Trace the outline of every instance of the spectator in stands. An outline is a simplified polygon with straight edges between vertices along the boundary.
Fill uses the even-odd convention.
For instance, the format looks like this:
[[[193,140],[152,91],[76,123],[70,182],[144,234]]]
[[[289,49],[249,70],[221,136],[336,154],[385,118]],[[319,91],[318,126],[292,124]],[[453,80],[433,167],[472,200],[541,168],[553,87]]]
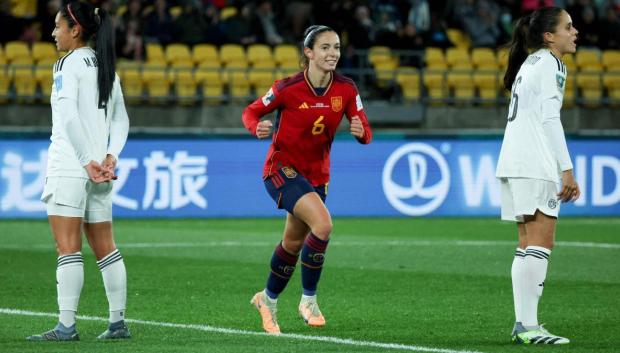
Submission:
[[[488,47],[495,48],[500,37],[501,33],[498,20],[499,10],[498,5],[486,0],[477,0],[474,6],[469,9],[473,12],[471,14],[463,17],[464,28],[469,36],[473,47]]]
[[[396,47],[399,40],[398,35],[399,30],[402,28],[402,24],[398,18],[397,14],[393,11],[391,6],[381,6],[377,8],[378,13],[376,23],[376,28],[375,45],[379,45],[391,47]]]
[[[603,49],[611,49],[620,50],[620,36],[617,34],[620,33],[620,5],[618,5],[618,10],[615,10],[613,5],[611,4],[605,8],[604,12],[604,16],[600,24],[601,32],[600,44]]]
[[[116,24],[118,25],[117,29],[118,33],[124,34],[127,30],[127,26],[132,19],[138,26],[137,31],[141,33],[142,31],[142,22],[143,18],[142,13],[142,5],[140,0],[129,0],[127,3],[127,10],[122,14],[118,23]]]
[[[579,38],[579,43],[581,47],[589,47],[598,48],[600,45],[600,36],[601,32],[600,23],[595,16],[595,12],[593,7],[589,6],[583,8],[581,15],[581,20],[580,29],[582,34]],[[620,33],[620,32],[616,32],[616,37]],[[610,29],[603,29],[603,31],[607,31]]]
[[[413,26],[416,34],[423,37],[430,28],[431,19],[430,14],[429,6],[427,0],[410,0],[411,7],[408,13],[407,20],[407,24]],[[413,32],[410,29],[409,32]]]
[[[223,30],[226,36],[228,43],[235,43],[243,45],[248,45],[258,43],[262,39],[258,36],[262,33],[262,28],[258,21],[258,19],[253,13],[253,5],[250,3],[245,3],[238,8],[237,14],[226,19],[222,22]]]
[[[348,44],[354,47],[354,49],[362,50],[370,48],[374,40],[375,35],[374,30],[374,24],[370,16],[370,11],[368,7],[364,5],[360,5],[355,8],[354,20],[351,24],[351,27],[347,28],[348,38]]]
[[[547,7],[553,6],[555,5],[554,0],[522,0],[522,5],[521,7],[522,13],[526,14],[542,8]]]
[[[119,33],[117,41],[117,56],[120,58],[124,58],[135,61],[142,61],[144,58],[144,48],[142,36],[139,29],[140,27],[136,19],[130,19],[128,23],[124,24],[125,32]]]
[[[205,33],[205,42],[213,44],[218,45],[218,46],[225,43],[226,36],[222,29],[222,25],[220,21],[220,14],[218,8],[213,4],[206,4],[204,14],[207,26]]]
[[[280,329],[276,316],[278,297],[286,287],[299,259],[301,263],[303,294],[298,308],[301,318],[310,326],[321,327],[325,325],[325,320],[318,306],[316,293],[332,228],[332,220],[325,203],[329,178],[329,152],[337,129],[345,114],[350,122],[350,132],[361,144],[371,143],[372,134],[358,91],[353,81],[335,72],[340,56],[340,43],[338,35],[328,26],[311,26],[306,30],[303,45],[304,71],[274,83],[265,96],[256,100],[244,110],[242,118],[244,125],[252,134],[261,139],[269,137],[272,133],[272,121],[260,119],[274,110],[279,110],[276,128],[263,170],[263,178],[266,189],[278,207],[288,211],[282,242],[276,247],[271,260],[271,268],[265,289],[255,294],[251,301],[260,312],[264,331],[273,334],[280,334]]]
[[[54,29],[55,25],[54,20],[55,15],[60,7],[60,0],[39,0],[37,9],[38,13],[37,17],[40,19],[41,27],[40,29],[41,33],[41,40],[47,42],[54,42],[53,38],[51,34]],[[5,23],[3,19],[1,22]]]
[[[114,33],[109,13],[84,1],[66,1],[56,16],[53,34],[58,51],[69,52],[55,63],[53,71],[53,93],[51,97],[52,133],[44,187],[41,199],[46,205],[49,223],[55,241],[58,254],[56,273],[57,302],[59,309],[58,322],[54,329],[26,338],[31,341],[77,341],[76,316],[84,278],[84,266],[82,254],[82,234],[83,230],[96,258],[102,276],[109,307],[109,324],[107,330],[97,337],[104,340],[130,338],[130,333],[125,323],[126,296],[127,292],[126,271],[123,259],[115,244],[112,225],[112,183],[118,158],[126,142],[129,128],[129,121],[124,104],[119,77],[115,74]],[[94,49],[88,46],[89,41],[94,41]],[[46,347],[45,351],[53,351],[57,348]]]
[[[173,32],[175,40],[176,41],[190,45],[193,45],[201,43],[205,41],[205,34],[209,26],[203,12],[201,11],[202,5],[199,1],[193,0],[182,0],[183,8],[182,13],[173,21]]]
[[[144,33],[145,41],[150,42],[158,42],[163,45],[167,45],[173,41],[172,32],[173,19],[169,12],[166,0],[156,0],[154,3],[154,9],[144,18]]]
[[[426,38],[424,41],[427,46],[433,47],[446,48],[450,47],[454,45],[448,37],[445,24],[438,13],[431,13],[431,22],[429,31],[427,33]]]
[[[256,10],[256,14],[259,23],[262,28],[262,40],[260,41],[272,46],[284,43],[283,42],[283,39],[278,30],[275,20],[275,14],[274,14],[271,1],[264,0],[259,2]]]

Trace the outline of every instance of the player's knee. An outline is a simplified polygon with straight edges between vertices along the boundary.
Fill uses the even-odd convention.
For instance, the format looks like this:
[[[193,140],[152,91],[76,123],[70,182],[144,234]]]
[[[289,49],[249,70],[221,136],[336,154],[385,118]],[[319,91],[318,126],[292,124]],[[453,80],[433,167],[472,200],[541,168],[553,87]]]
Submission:
[[[295,239],[293,240],[289,239],[285,239],[282,241],[282,245],[286,252],[287,252],[294,255],[299,254],[302,248],[304,243],[304,239]]]
[[[312,233],[320,239],[325,241],[329,240],[330,235],[332,231],[333,225],[330,219],[326,221],[322,222],[312,228]]]

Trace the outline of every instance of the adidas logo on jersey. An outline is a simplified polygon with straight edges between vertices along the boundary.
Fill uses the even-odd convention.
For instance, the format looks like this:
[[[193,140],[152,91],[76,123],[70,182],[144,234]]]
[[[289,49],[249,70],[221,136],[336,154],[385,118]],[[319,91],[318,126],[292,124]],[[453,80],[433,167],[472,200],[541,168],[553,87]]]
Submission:
[[[305,102],[303,102],[299,107],[298,109],[309,109],[309,107],[307,103]]]

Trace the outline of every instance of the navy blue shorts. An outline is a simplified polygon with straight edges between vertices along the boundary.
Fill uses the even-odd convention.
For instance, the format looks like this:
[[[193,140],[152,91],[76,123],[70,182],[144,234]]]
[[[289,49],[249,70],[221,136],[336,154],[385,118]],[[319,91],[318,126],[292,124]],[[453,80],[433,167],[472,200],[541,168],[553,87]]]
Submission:
[[[286,209],[289,213],[293,214],[293,210],[296,203],[302,196],[310,192],[316,192],[325,204],[327,192],[327,185],[325,184],[315,187],[310,184],[306,178],[291,167],[283,167],[276,173],[264,179],[265,186],[269,194],[276,203],[278,208],[282,209]]]

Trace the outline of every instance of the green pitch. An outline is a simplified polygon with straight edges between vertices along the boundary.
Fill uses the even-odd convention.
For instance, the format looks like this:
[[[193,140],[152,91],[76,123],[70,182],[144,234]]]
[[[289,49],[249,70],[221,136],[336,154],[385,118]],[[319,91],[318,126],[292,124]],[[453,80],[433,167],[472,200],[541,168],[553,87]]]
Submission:
[[[96,342],[95,337],[105,329],[106,321],[78,319],[78,328],[82,341],[73,343],[26,343],[25,336],[52,328],[56,324],[55,251],[47,223],[43,221],[0,221],[0,352],[4,352],[271,352],[436,352],[453,353],[469,351],[490,353],[552,350],[556,352],[617,352],[620,315],[620,218],[561,219],[557,231],[558,244],[552,254],[539,316],[551,332],[571,338],[571,344],[565,347],[524,347],[511,344],[509,336],[513,321],[510,267],[515,247],[516,226],[493,219],[346,219],[336,218],[319,291],[319,303],[327,321],[326,328],[314,329],[304,326],[296,311],[300,295],[299,267],[279,302],[279,322],[285,337],[270,337],[260,334],[260,318],[248,300],[265,285],[270,256],[281,235],[284,219],[150,220],[120,220],[115,222],[116,238],[126,264],[128,276],[128,318],[142,321],[128,324],[135,338],[120,342]],[[85,283],[81,297],[79,315],[107,318],[107,304],[100,274],[92,254],[84,241]]]

